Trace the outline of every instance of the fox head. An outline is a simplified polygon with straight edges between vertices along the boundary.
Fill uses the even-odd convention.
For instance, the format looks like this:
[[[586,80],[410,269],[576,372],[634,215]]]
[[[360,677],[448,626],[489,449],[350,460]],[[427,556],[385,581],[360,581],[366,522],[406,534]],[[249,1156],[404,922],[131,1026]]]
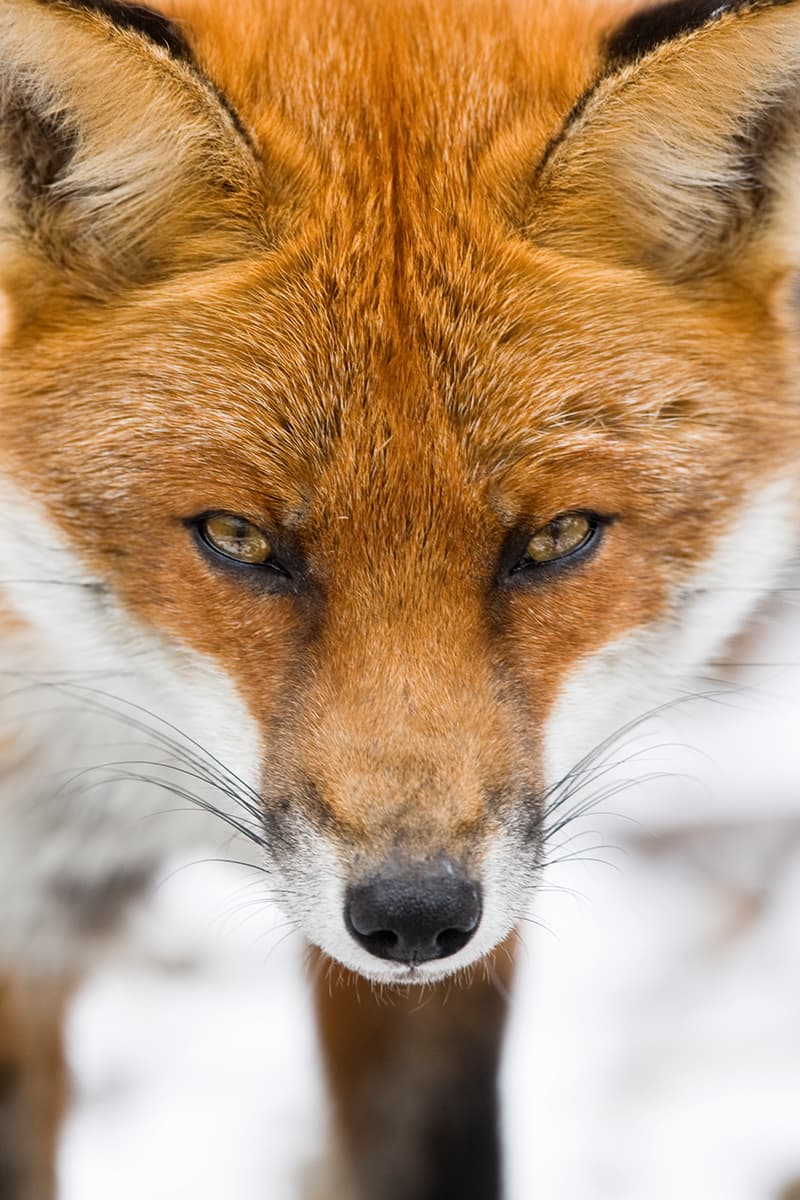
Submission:
[[[541,865],[543,829],[554,797],[592,773],[594,747],[633,715],[671,697],[675,678],[711,658],[795,548],[800,430],[795,322],[800,236],[800,2],[676,3],[638,12],[636,4],[500,0],[370,3],[172,0],[158,13],[101,0],[2,0],[0,51],[1,551],[5,605],[49,646],[53,664],[101,661],[150,684],[153,707],[168,676],[183,720],[236,775],[284,904],[311,941],[352,969],[382,981],[431,980],[471,964],[511,932]],[[38,590],[25,583],[56,574],[71,586]]]

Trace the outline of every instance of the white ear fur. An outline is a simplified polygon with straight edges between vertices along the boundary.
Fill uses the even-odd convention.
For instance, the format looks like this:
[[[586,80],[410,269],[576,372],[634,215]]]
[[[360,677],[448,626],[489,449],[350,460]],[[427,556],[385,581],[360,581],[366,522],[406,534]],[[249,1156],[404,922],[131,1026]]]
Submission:
[[[27,259],[53,264],[61,276],[72,275],[83,289],[105,289],[175,265],[200,250],[211,260],[234,255],[245,241],[258,239],[264,210],[260,171],[255,157],[216,93],[199,72],[133,31],[117,28],[100,13],[27,0],[4,0],[0,38],[0,270],[18,274]]]
[[[800,31],[800,1],[743,7],[662,45],[603,79],[570,119],[542,165],[528,229],[533,238],[573,254],[655,268],[673,278],[685,279],[727,270],[759,289],[800,265]]]

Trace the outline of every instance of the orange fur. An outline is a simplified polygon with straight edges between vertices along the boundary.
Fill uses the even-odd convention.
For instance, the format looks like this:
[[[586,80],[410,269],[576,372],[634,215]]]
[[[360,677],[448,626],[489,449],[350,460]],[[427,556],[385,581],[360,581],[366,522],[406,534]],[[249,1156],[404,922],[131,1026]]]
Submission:
[[[496,546],[509,526],[545,523],[555,512],[585,505],[622,515],[601,565],[538,594],[510,598],[495,654],[507,655],[542,721],[573,661],[663,611],[668,582],[703,559],[731,504],[773,471],[797,436],[797,415],[783,401],[794,353],[777,315],[723,280],[686,294],[655,275],[572,257],[508,234],[493,207],[537,157],[597,68],[599,37],[621,14],[616,6],[516,5],[352,7],[173,4],[202,62],[234,101],[264,156],[268,178],[291,195],[292,234],[230,264],[184,268],[114,301],[113,314],[58,294],[17,332],[6,356],[5,453],[13,468],[138,617],[217,658],[267,726],[298,653],[313,663],[307,711],[322,714],[330,735],[298,731],[295,748],[341,819],[363,835],[355,792],[337,764],[354,749],[339,729],[386,742],[398,728],[399,694],[372,704],[380,676],[411,673],[422,725],[458,729],[459,749],[441,761],[441,780],[464,778],[464,788],[439,797],[449,827],[483,817],[469,799],[471,765],[459,763],[471,719],[486,775],[518,754],[513,731],[499,729],[489,673],[478,679],[486,634],[483,597]],[[175,518],[217,506],[245,514],[268,529],[287,522],[298,531],[330,600],[325,628],[309,647],[307,621],[282,599],[259,600],[203,567]],[[591,215],[592,229],[617,228],[610,198]],[[137,428],[124,417],[132,386],[141,398]],[[171,213],[150,234],[172,246]],[[396,733],[412,758],[413,726]],[[198,378],[192,368],[201,345],[207,360]],[[394,612],[410,613],[399,636]],[[69,398],[82,397],[77,424]]]
[[[767,488],[790,480],[784,525],[798,513],[796,460],[800,443],[794,285],[797,265],[795,96],[800,57],[800,2],[749,4],[622,63],[607,57],[607,37],[640,5],[632,0],[237,0],[165,0],[160,6],[187,38],[193,63],[70,3],[3,0],[8,17],[2,76],[11,131],[0,186],[0,294],[4,296],[0,476],[42,513],[86,574],[144,637],[214,663],[242,701],[260,744],[262,801],[276,844],[292,845],[287,825],[302,823],[332,855],[345,884],[398,857],[417,863],[443,854],[486,874],[499,844],[537,826],[548,775],[546,737],[581,670],[635,639],[676,628],[709,585],[705,576]],[[215,508],[244,516],[303,558],[302,584],[290,593],[261,588],[203,557],[186,523]],[[507,542],[576,509],[610,518],[599,552],[572,568],[525,587],[498,567]],[[751,547],[768,585],[784,544],[775,532],[776,551]],[[570,734],[577,744],[589,716],[575,701]],[[492,937],[505,938],[517,915],[507,904]],[[19,623],[35,619],[8,590]],[[603,691],[587,708],[614,707]],[[707,633],[698,661],[716,644]]]

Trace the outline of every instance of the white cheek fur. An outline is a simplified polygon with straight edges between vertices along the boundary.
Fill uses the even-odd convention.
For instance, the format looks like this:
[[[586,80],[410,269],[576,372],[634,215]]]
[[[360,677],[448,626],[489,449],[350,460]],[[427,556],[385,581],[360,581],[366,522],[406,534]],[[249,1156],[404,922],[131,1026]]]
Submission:
[[[91,886],[109,876],[148,868],[170,851],[208,845],[237,859],[258,848],[241,836],[231,853],[232,828],[192,803],[186,792],[257,829],[257,819],[226,793],[258,788],[262,754],[258,727],[224,671],[195,651],[142,626],[94,586],[79,559],[28,496],[0,480],[0,599],[25,621],[25,632],[0,640],[0,719],[12,738],[12,769],[0,776],[0,907],[5,915],[0,932],[0,957],[36,958],[56,965],[75,951],[54,894],[65,877]]]
[[[635,629],[578,664],[565,682],[543,732],[545,772],[548,785],[552,786],[603,740],[657,706],[679,699],[684,691],[683,685],[717,655],[776,581],[798,548],[798,500],[796,480],[778,479],[747,498],[738,511],[732,510],[729,530],[722,535],[708,559],[692,578],[674,589],[668,614],[660,622]]]
[[[27,658],[29,669],[75,676],[113,679],[119,695],[134,703],[155,702],[154,711],[167,722],[174,715],[175,723],[190,737],[202,743],[210,753],[230,763],[251,786],[257,785],[260,760],[257,729],[229,677],[215,664],[189,647],[138,624],[109,594],[101,593],[77,556],[65,544],[62,536],[21,492],[0,479],[0,589],[34,635],[16,647],[4,645],[0,648],[5,659]]]

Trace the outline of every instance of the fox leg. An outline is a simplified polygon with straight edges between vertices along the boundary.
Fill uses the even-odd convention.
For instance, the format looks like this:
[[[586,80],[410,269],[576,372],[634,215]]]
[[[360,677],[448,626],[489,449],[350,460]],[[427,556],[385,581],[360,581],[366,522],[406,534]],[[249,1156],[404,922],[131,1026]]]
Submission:
[[[429,988],[400,991],[373,987],[370,983],[336,967],[320,973],[316,991],[319,1024],[338,1134],[345,1157],[345,1171],[358,1200],[499,1200],[501,1188],[497,1094],[497,1068],[506,1014],[510,955],[504,964],[501,956],[469,985],[453,980]]]
[[[67,1099],[67,1074],[63,1051],[62,1026],[69,990],[62,982],[24,980],[0,975],[0,1200],[52,1200],[56,1193],[55,1163],[59,1124]]]

